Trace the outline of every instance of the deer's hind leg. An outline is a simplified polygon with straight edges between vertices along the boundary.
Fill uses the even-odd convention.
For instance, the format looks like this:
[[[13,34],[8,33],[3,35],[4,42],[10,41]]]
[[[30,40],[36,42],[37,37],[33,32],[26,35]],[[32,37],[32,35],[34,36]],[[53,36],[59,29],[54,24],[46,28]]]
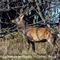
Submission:
[[[47,42],[49,43],[52,48],[54,46],[53,41],[49,38]]]
[[[48,43],[49,41],[50,47],[50,52],[52,56],[56,55],[55,52],[56,54],[57,50],[55,46],[55,42],[53,38],[49,38]]]

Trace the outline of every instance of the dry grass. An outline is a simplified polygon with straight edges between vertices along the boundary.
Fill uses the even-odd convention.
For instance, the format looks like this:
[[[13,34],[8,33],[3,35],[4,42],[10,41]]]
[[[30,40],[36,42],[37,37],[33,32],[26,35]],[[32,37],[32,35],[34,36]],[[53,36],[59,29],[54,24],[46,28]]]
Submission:
[[[28,47],[27,44],[27,40],[26,39],[24,40],[21,35],[20,36],[18,32],[13,32],[15,33],[12,33],[8,35],[4,36],[6,37],[2,39],[0,39],[0,55],[3,54],[1,55],[5,54],[8,55],[6,54],[11,55],[17,55],[26,54],[31,53],[29,54],[34,53],[32,50],[32,46],[29,51],[27,48]],[[37,43],[35,44],[36,46],[36,52],[43,54],[47,53],[46,52],[46,47],[45,49],[46,43]],[[1,54],[1,52],[2,52],[2,53]]]
[[[33,59],[27,59],[19,58],[21,59],[15,58],[16,59],[6,58],[8,59],[2,58],[4,59],[1,58],[0,60],[50,60],[50,58],[35,58],[38,57],[38,53],[40,55],[46,55],[47,49],[46,48],[46,44],[48,43],[36,43],[35,45],[36,49],[36,53],[34,52],[33,51],[31,46],[30,50],[27,49],[28,45],[27,44],[27,40],[26,39],[22,39],[24,38],[20,35],[19,34],[18,32],[13,32],[15,33],[12,33],[8,35],[4,36],[6,37],[2,39],[1,37],[0,40],[0,55],[5,55],[16,56],[20,55],[19,56],[23,55],[27,55],[28,57],[28,55],[35,56],[37,56],[32,58]],[[60,42],[60,41],[59,40],[59,42]],[[49,48],[48,47],[48,49],[49,49]]]

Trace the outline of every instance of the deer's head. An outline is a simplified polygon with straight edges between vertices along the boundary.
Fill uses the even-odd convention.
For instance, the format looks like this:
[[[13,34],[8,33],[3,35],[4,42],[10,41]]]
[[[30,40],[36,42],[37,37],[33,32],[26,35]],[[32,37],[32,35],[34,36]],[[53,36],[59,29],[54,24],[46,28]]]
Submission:
[[[16,17],[16,22],[18,25],[22,25],[20,24],[24,21],[23,20],[24,15],[20,15],[17,19]]]

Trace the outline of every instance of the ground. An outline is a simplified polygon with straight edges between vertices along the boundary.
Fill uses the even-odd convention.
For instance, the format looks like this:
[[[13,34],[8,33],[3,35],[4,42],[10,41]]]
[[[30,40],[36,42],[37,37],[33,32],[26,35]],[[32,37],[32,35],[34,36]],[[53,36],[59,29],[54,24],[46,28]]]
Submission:
[[[25,60],[25,59],[28,60],[32,60],[30,59],[35,60],[50,60],[51,59],[47,54],[47,53],[49,49],[50,48],[46,48],[47,44],[47,42],[43,43],[37,43],[35,44],[36,50],[35,51],[37,52],[33,52],[32,47],[31,45],[31,47],[28,51],[28,47],[27,40],[22,37],[21,34],[17,33],[19,32],[14,32],[12,33],[11,33],[7,35],[3,38],[0,38],[0,60],[12,60],[10,59],[14,60],[22,60],[20,59]],[[8,59],[7,57],[8,55]],[[60,41],[59,40],[59,42],[60,42]],[[60,48],[60,47],[59,46],[59,48]],[[10,58],[9,57],[10,55]],[[12,57],[11,58],[11,56],[12,56]],[[18,56],[18,57],[17,58],[17,56]],[[16,57],[16,58],[15,59],[15,57]],[[26,57],[28,58],[25,58]]]

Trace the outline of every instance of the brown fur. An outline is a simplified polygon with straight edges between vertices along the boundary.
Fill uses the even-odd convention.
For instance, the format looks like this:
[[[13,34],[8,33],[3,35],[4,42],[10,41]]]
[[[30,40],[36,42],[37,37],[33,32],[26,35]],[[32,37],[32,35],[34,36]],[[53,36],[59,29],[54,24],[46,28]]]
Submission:
[[[32,26],[28,28],[28,32],[26,33],[27,37],[33,38],[32,39],[32,41],[40,41],[44,39],[47,39],[48,40],[51,34],[50,29],[49,31],[47,27],[38,27]]]

